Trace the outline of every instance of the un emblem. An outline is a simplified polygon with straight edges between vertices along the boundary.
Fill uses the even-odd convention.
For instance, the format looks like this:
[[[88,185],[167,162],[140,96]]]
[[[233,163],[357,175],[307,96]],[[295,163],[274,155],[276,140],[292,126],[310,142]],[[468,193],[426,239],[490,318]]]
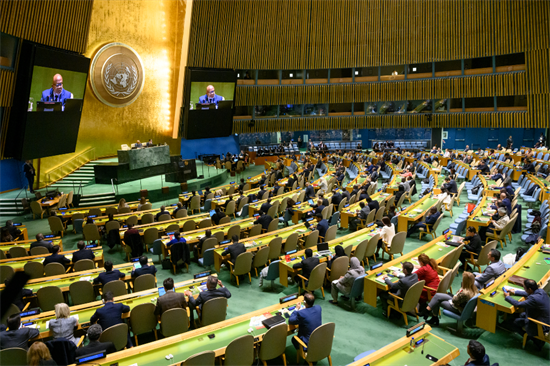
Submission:
[[[144,84],[144,73],[142,61],[138,54],[130,47],[121,43],[110,43],[99,50],[94,57],[91,65],[90,78],[92,88],[96,96],[104,103],[113,107],[121,107],[126,106],[134,102],[140,94]]]

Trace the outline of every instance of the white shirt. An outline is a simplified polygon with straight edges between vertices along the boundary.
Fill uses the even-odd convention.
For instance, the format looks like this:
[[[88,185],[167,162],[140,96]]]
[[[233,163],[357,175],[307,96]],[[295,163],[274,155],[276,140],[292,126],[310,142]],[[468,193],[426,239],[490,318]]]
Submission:
[[[393,223],[389,226],[386,226],[384,225],[381,230],[381,239],[389,246],[391,245],[391,241],[393,237],[395,234],[395,227]]]

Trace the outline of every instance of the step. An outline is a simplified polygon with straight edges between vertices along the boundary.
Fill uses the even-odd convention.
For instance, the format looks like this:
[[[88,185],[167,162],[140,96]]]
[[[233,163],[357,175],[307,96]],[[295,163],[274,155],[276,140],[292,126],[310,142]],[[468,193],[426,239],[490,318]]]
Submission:
[[[116,203],[116,201],[114,200],[102,200],[86,202],[82,202],[82,199],[79,204],[79,208],[81,206],[96,206],[109,204]]]
[[[109,196],[91,197],[85,196],[80,199],[80,202],[87,202],[97,200],[111,200],[115,201],[115,199],[114,194],[113,196]]]
[[[92,172],[91,172],[87,170],[78,170],[70,174],[72,176],[76,175],[89,176],[94,176],[93,170]]]
[[[92,178],[94,177],[75,177],[71,175],[68,176],[63,178],[61,181],[62,181],[81,182],[86,183],[94,179]]]
[[[109,196],[115,196],[115,193],[113,192],[105,192],[101,193],[93,194],[88,194],[82,195],[87,198],[90,197],[99,197],[108,195]]]

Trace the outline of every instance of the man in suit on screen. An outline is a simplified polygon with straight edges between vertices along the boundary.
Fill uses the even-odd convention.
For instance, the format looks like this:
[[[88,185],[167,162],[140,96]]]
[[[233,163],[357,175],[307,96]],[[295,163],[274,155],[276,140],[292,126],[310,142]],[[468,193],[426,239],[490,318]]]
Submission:
[[[199,97],[199,103],[204,104],[208,103],[211,104],[216,104],[217,107],[219,101],[222,101],[226,99],[222,96],[218,95],[216,95],[214,86],[209,84],[206,88],[206,94],[202,96]]]
[[[63,88],[63,78],[60,74],[56,74],[53,78],[52,88],[43,91],[41,99],[42,102],[61,102],[64,108],[67,99],[71,99],[74,97],[71,92]]]

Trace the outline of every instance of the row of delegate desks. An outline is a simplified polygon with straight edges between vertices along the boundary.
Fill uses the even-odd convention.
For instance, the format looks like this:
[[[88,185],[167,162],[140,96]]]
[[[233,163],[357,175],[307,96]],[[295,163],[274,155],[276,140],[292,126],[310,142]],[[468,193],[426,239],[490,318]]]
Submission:
[[[536,281],[539,285],[543,285],[550,276],[550,264],[544,260],[549,257],[549,254],[544,254],[541,249],[543,242],[542,238],[537,245],[532,246],[524,256],[502,275],[495,279],[494,283],[487,288],[480,291],[480,295],[478,299],[477,310],[476,326],[483,329],[494,333],[496,329],[497,319],[497,312],[501,311],[507,314],[513,314],[517,311],[524,311],[516,308],[506,301],[502,287],[510,287],[523,290],[523,287],[509,282],[508,279],[513,275]],[[520,299],[516,295],[515,299]]]
[[[351,219],[357,217],[357,210],[360,210],[360,202],[366,202],[366,200],[361,200],[349,205],[344,206],[341,212],[341,216],[340,227],[347,228],[349,227],[349,223]],[[380,206],[384,205],[387,200],[392,196],[392,194],[378,191],[370,197],[372,198],[370,199],[378,201]]]
[[[31,256],[25,257],[15,258],[0,260],[0,266],[7,266],[11,267],[15,271],[23,271],[26,263],[31,262],[38,262],[42,263],[46,257],[50,256],[50,254],[42,254],[40,255]],[[97,267],[103,267],[104,265],[103,248],[99,246],[100,247],[91,248],[95,256],[94,261]],[[78,250],[71,250],[73,251],[60,252],[57,254],[63,255],[70,260],[73,265],[72,260],[73,253]],[[58,241],[61,242],[61,240]]]
[[[445,236],[442,235],[426,244],[391,261],[384,263],[384,265],[371,271],[367,271],[364,281],[364,302],[373,307],[377,307],[377,299],[379,291],[388,291],[389,287],[382,278],[384,277],[384,273],[390,271],[395,268],[401,269],[401,263],[408,261],[412,263],[416,266],[419,265],[418,256],[423,253],[436,260],[438,264],[453,250],[457,248],[456,247],[445,244]],[[393,277],[391,282],[396,282],[400,279]]]
[[[370,239],[379,232],[378,228],[374,225],[371,226],[333,240],[329,242],[329,249],[334,256],[336,246],[341,245],[344,249],[351,245],[353,250],[362,242]],[[288,287],[288,277],[296,275],[300,269],[297,270],[293,269],[293,265],[302,261],[305,255],[305,250],[302,250],[295,253],[288,255],[288,262],[285,255],[280,257],[279,268],[279,278],[280,282],[283,286]],[[328,260],[328,256],[320,256],[319,259],[321,263]],[[313,255],[317,257],[317,248],[312,246]]]
[[[270,242],[276,238],[280,237],[283,243],[282,248],[290,235],[297,233],[298,235],[298,239],[302,239],[309,235],[312,231],[307,229],[301,224],[291,226],[257,236],[239,240],[244,244],[247,251],[250,252],[256,252],[264,247],[269,246]],[[220,272],[222,262],[224,258],[223,258],[222,254],[228,246],[232,244],[231,242],[226,244],[217,246],[214,252],[214,266],[217,272]]]
[[[206,219],[210,219],[209,213],[206,213],[189,216],[163,221],[144,224],[134,226],[133,229],[139,230],[139,234],[143,236],[146,230],[150,228],[155,228],[161,232],[165,230],[169,225],[177,224],[181,229],[185,223],[189,221],[193,221],[197,228],[201,221]],[[127,230],[124,226],[119,229],[120,238],[123,239],[124,235]]]
[[[127,305],[131,308],[144,303],[151,303],[155,304],[158,297],[158,289],[154,288],[138,292],[124,295],[113,298],[115,303],[120,303]],[[56,319],[55,311],[48,311],[22,318],[22,323],[32,323],[31,327],[39,329],[40,334],[35,340],[53,337],[53,334],[48,327],[48,322],[52,319]],[[70,307],[71,315],[77,317],[79,325],[77,329],[87,328],[90,324],[90,319],[97,309],[104,306],[103,301],[96,301]],[[206,278],[199,278],[180,282],[175,284],[175,291],[182,293],[187,290],[191,291],[194,297],[198,297],[199,293],[206,290]],[[130,317],[130,312],[122,314],[123,319]]]
[[[546,200],[550,200],[550,185],[546,180],[542,179],[541,178],[531,174],[529,174],[526,178],[533,182],[541,188],[541,193],[538,199],[542,202]]]
[[[424,217],[428,210],[435,205],[439,200],[430,196],[432,195],[426,195],[413,204],[409,206],[404,210],[398,213],[398,223],[397,232],[403,232],[408,230],[409,223],[415,223]]]
[[[255,215],[255,214],[259,212],[262,205],[263,204],[267,202],[267,199],[263,200],[254,200],[253,202],[249,202],[248,205],[248,211],[249,209],[248,216],[251,217]],[[296,190],[287,192],[277,196],[272,197],[271,200],[271,205],[275,204],[275,202],[281,202],[286,198],[291,198],[295,195],[300,193],[303,189],[299,189],[301,190]]]
[[[110,366],[114,364],[121,366],[140,365],[138,366],[177,365],[188,358],[198,353],[206,351],[214,351],[216,357],[223,356],[226,348],[230,342],[239,337],[247,335],[253,318],[259,317],[268,313],[274,315],[279,312],[283,314],[291,314],[297,304],[303,301],[303,296],[296,299],[282,304],[273,305],[207,326],[140,346],[110,354],[106,358],[97,360],[93,363],[82,364],[92,366]],[[252,326],[255,343],[260,343],[267,330],[264,326]],[[292,335],[298,326],[288,325],[288,335]],[[174,356],[172,360],[167,361],[164,357],[170,354]],[[285,317],[287,324],[289,319]],[[207,336],[214,334],[212,338]]]
[[[85,217],[91,209],[100,209],[103,215],[106,215],[106,210],[109,208],[118,208],[118,203],[113,204],[103,205],[98,206],[94,206],[82,208],[60,209],[57,210],[58,215],[62,216],[64,218],[70,219],[75,214],[83,214]],[[131,202],[126,202],[132,211],[136,211],[138,206],[140,202],[138,201],[133,201]],[[146,203],[150,203],[148,199]]]
[[[460,355],[459,349],[453,345],[444,341],[444,340],[434,334],[430,333],[431,327],[426,324],[423,329],[413,334],[409,337],[405,336],[370,354],[354,362],[347,365],[350,366],[356,366],[409,365],[413,366],[445,365]],[[424,344],[413,349],[410,348],[411,337],[414,337],[415,343],[422,339]],[[437,363],[427,358],[428,354],[438,359]]]
[[[113,219],[120,222],[121,224],[125,223],[127,219],[133,216],[137,217],[138,221],[142,219],[144,215],[149,214],[155,215],[160,212],[160,209],[150,209],[152,210],[137,211],[129,213],[125,213],[113,215]],[[98,226],[104,226],[109,220],[109,216],[101,216],[93,218],[93,223]],[[165,207],[165,210],[171,214],[173,214],[174,210],[177,208],[177,204],[173,204]]]
[[[28,253],[30,253],[30,248],[32,243],[36,242],[36,240],[30,240],[26,239],[28,240],[24,240],[9,242],[0,243],[0,250],[4,252],[5,256],[8,257],[9,249],[13,247],[21,247],[25,248]],[[63,246],[62,241],[60,237],[55,237],[51,235],[46,238],[45,235],[45,241],[50,241],[54,245],[60,245],[60,251],[63,251]]]

